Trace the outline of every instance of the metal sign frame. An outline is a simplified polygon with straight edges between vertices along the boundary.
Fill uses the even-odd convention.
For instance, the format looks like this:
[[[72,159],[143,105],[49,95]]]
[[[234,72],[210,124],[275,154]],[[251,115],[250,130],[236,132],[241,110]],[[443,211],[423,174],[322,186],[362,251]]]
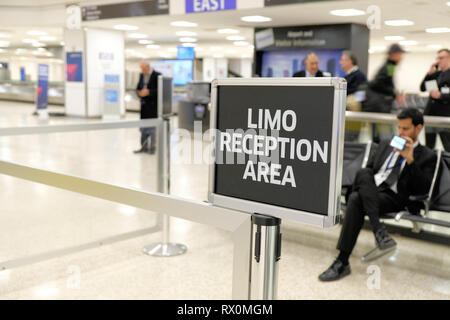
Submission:
[[[169,115],[173,113],[173,78],[169,77],[166,77],[162,75],[159,75],[157,79],[157,93],[158,91],[157,100],[158,117],[161,118],[161,117]],[[170,108],[171,112],[168,114],[164,113],[164,80],[168,81],[169,79],[171,83],[170,94],[170,105],[171,103]]]
[[[212,82],[211,103],[212,108],[211,113],[211,129],[217,129],[218,89],[219,86],[315,86],[334,87],[333,116],[332,136],[330,150],[330,171],[328,205],[328,211],[327,215],[322,215],[300,210],[298,210],[222,195],[215,193],[215,170],[216,166],[213,153],[209,169],[209,183],[208,198],[211,203],[218,206],[250,213],[258,213],[270,215],[283,219],[287,219],[297,221],[324,228],[334,226],[339,222],[343,153],[345,120],[346,98],[346,81],[342,78],[329,77],[327,78],[261,78],[217,79]],[[216,130],[210,130],[213,136]],[[211,141],[215,141],[214,137],[211,137]]]

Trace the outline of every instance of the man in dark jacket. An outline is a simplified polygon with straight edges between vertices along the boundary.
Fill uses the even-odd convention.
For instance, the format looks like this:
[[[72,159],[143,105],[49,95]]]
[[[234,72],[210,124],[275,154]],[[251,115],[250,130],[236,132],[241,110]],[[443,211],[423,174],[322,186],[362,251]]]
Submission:
[[[437,62],[433,64],[421,84],[421,91],[427,91],[426,84],[427,82],[434,83],[435,88],[430,88],[430,97],[424,113],[426,115],[450,117],[450,53],[449,49],[442,49],[437,52]],[[426,128],[426,145],[430,148],[434,149],[436,140],[436,133],[438,132],[445,150],[450,152],[450,130],[448,129]]]
[[[405,50],[397,44],[394,44],[389,47],[387,60],[378,71],[374,79],[369,82],[365,100],[362,104],[362,111],[367,112],[391,113],[394,100],[400,105],[404,105],[406,101],[404,95],[397,95],[394,84],[394,75],[397,64],[402,60]],[[390,125],[378,124],[372,124],[372,137],[375,142],[379,142],[380,138],[380,131],[386,131],[384,138],[393,134],[393,129]]]
[[[341,69],[346,73],[345,78],[347,82],[347,96],[355,93],[361,85],[367,82],[366,75],[358,68],[358,64],[356,55],[353,52],[345,50],[347,51],[343,51],[342,56],[340,61]]]
[[[436,155],[430,149],[419,144],[418,137],[423,127],[423,115],[417,108],[406,108],[398,116],[398,135],[407,140],[404,150],[399,150],[390,146],[390,141],[382,141],[370,158],[367,167],[357,172],[348,201],[346,212],[337,247],[340,252],[338,257],[328,269],[319,276],[320,281],[331,281],[340,279],[350,273],[349,257],[356,243],[357,238],[364,223],[364,216],[368,215],[378,248],[386,251],[396,246],[396,242],[388,235],[384,226],[379,219],[384,213],[402,211],[406,206],[413,212],[419,212],[420,204],[409,201],[409,195],[422,195],[427,193],[430,187],[436,162]]]
[[[323,77],[325,76],[323,72],[319,69],[319,63],[318,56],[314,53],[309,53],[306,58],[304,63],[305,65],[306,70],[302,70],[295,73],[294,73],[293,77]]]
[[[142,72],[140,76],[136,91],[137,94],[140,98],[141,105],[140,114],[141,119],[158,118],[157,101],[157,79],[160,74],[151,68],[148,62],[144,61],[140,61],[140,67]],[[155,127],[148,127],[144,128],[140,128],[141,134],[141,149],[134,151],[136,153],[147,152],[151,154],[155,153]]]
[[[357,92],[361,85],[367,83],[367,79],[365,74],[358,68],[358,62],[355,53],[345,50],[347,51],[343,51],[340,61],[341,69],[346,73],[345,78],[347,82],[347,96],[352,96],[347,98],[347,109],[353,111],[361,111],[352,109],[350,101],[354,101],[360,108],[360,101],[356,101],[354,94]],[[355,122],[346,122],[345,127],[345,141],[354,141],[358,140],[360,131],[363,124],[362,122]]]

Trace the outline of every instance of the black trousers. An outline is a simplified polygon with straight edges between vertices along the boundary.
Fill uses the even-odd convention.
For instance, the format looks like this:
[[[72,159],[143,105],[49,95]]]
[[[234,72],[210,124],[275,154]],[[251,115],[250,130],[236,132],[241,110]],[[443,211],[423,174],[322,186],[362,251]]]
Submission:
[[[450,151],[450,130],[447,130],[443,129],[439,131],[427,130],[428,128],[424,128],[426,129],[425,139],[426,141],[426,146],[430,148],[430,149],[434,149],[435,147],[437,134],[439,134],[445,151]],[[436,129],[434,128],[429,128],[430,129]]]
[[[376,186],[372,169],[366,168],[358,171],[352,189],[352,191],[347,201],[347,208],[337,247],[337,249],[346,252],[351,253],[356,243],[359,233],[363,226],[365,215],[368,215],[373,229],[376,230],[380,225],[379,219],[384,213],[400,211],[404,206],[399,196],[383,184],[379,187]]]

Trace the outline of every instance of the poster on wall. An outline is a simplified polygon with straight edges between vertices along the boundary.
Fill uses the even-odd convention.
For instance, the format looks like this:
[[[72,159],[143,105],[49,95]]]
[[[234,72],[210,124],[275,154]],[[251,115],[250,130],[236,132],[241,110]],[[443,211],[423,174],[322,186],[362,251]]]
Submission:
[[[66,55],[66,81],[71,82],[83,82],[83,74],[82,59],[83,53],[81,52],[67,52]]]
[[[47,108],[48,102],[48,84],[49,66],[44,64],[39,64],[38,67],[38,73],[37,94],[37,109],[39,110],[43,110]]]

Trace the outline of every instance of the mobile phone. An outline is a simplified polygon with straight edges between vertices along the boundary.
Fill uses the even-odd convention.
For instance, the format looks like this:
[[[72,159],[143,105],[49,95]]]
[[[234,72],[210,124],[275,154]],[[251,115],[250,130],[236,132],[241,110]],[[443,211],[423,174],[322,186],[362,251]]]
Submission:
[[[402,150],[404,149],[405,145],[407,142],[407,140],[398,136],[394,136],[390,143],[390,147],[391,146],[401,151]]]

